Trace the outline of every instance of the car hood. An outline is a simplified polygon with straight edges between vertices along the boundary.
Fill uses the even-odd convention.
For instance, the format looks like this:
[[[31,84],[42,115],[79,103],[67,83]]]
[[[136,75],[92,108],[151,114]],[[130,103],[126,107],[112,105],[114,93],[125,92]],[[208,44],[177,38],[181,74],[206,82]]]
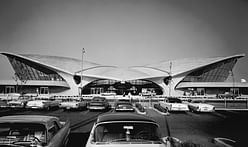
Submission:
[[[30,101],[26,104],[29,106],[30,105],[44,105],[42,104],[48,102],[44,100],[38,100],[36,101]]]
[[[10,101],[9,104],[20,104],[24,102],[25,101]]]
[[[201,103],[200,103],[196,103],[191,105],[202,107],[215,107],[209,104]]]
[[[74,105],[79,104],[79,102],[63,102],[59,104],[62,106],[76,106]]]
[[[181,103],[169,103],[174,107],[187,107],[187,104]]]

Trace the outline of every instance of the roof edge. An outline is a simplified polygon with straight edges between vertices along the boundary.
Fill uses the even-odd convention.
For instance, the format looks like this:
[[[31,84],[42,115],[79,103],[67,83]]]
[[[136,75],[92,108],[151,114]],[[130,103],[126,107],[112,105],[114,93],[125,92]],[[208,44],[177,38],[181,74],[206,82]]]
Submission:
[[[52,66],[38,61],[36,60],[31,59],[27,57],[23,56],[22,55],[8,52],[0,52],[0,54],[7,56],[10,55],[25,59],[36,63],[47,67],[47,68],[51,68],[49,69],[63,72],[73,75],[74,74],[70,72],[59,68],[57,67]]]

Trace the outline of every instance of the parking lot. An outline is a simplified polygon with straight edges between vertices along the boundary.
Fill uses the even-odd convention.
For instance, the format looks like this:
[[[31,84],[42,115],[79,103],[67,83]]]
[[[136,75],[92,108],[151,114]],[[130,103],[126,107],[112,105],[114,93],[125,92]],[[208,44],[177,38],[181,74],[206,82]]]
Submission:
[[[189,112],[175,113],[171,113],[168,115],[164,115],[153,109],[150,108],[146,110],[146,115],[147,115],[153,118],[160,124],[163,135],[166,135],[166,129],[169,129],[170,135],[176,137],[184,141],[190,141],[201,145],[202,146],[215,146],[211,141],[212,138],[217,137],[223,137],[232,139],[237,141],[238,146],[245,146],[246,138],[246,132],[248,129],[248,111],[218,111],[211,113],[195,113]],[[85,146],[87,140],[92,126],[96,119],[99,114],[104,113],[111,113],[111,110],[107,112],[91,112],[87,110],[79,111],[64,111],[60,109],[48,111],[20,110],[15,110],[5,109],[0,111],[1,116],[7,115],[24,114],[35,114],[56,116],[63,120],[70,120],[71,132],[68,147],[81,147]]]

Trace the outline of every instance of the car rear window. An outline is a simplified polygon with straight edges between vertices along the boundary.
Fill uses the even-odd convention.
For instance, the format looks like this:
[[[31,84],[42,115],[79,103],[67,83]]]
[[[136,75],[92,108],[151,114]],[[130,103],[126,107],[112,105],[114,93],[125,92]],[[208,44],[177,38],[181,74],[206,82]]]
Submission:
[[[97,126],[94,132],[94,141],[97,142],[104,142],[123,141],[128,141],[126,140],[127,134],[130,138],[130,141],[142,141],[146,140],[151,141],[159,141],[160,135],[160,133],[158,129],[158,126],[152,123],[134,122],[120,122],[116,123],[107,123],[101,124]]]

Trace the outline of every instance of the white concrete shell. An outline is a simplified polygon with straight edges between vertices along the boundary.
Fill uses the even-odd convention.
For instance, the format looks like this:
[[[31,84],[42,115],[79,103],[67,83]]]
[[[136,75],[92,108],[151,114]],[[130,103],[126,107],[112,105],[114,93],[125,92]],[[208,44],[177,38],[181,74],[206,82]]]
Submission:
[[[182,59],[170,61],[165,61],[153,64],[149,64],[140,66],[134,66],[123,68],[118,67],[109,65],[103,65],[91,62],[85,61],[83,63],[83,77],[82,87],[93,81],[100,79],[107,79],[120,81],[139,80],[147,80],[151,81],[155,83],[161,87],[165,95],[182,95],[182,92],[176,90],[176,88],[179,84],[179,88],[186,88],[191,86],[179,82],[190,73],[211,65],[231,59],[237,60],[238,59],[245,56],[244,54],[240,54],[226,57],[197,58],[192,58]],[[19,54],[10,53],[6,52],[0,52],[9,58],[13,58],[20,59],[27,63],[33,63],[44,68],[46,68],[55,72],[65,79],[65,83],[60,84],[55,81],[55,85],[68,88],[62,92],[55,94],[62,95],[77,95],[80,84],[76,84],[73,78],[74,74],[75,75],[81,76],[81,60],[65,57],[51,56],[41,55]],[[165,84],[164,79],[171,76],[173,81],[168,85]],[[37,85],[42,85],[42,81],[35,81],[41,83]],[[32,85],[31,80],[28,84]],[[0,83],[3,85],[5,83]]]

